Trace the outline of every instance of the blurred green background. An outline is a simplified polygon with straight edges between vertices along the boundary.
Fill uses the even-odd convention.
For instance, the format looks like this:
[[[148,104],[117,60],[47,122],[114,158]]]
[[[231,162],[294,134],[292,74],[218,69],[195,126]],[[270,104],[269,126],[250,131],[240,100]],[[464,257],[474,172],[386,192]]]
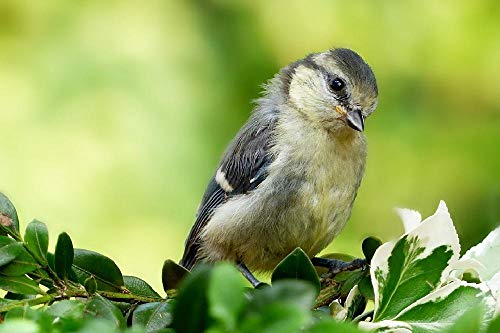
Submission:
[[[124,273],[142,276],[159,289],[162,260],[180,258],[184,240],[193,222],[197,205],[225,147],[248,116],[261,85],[285,64],[314,52],[341,45],[355,49],[371,64],[379,82],[380,97],[378,109],[365,126],[370,148],[367,171],[346,230],[330,247],[329,251],[359,254],[362,237],[373,234],[387,241],[401,234],[402,226],[392,209],[397,205],[420,210],[424,217],[433,213],[440,199],[446,200],[465,249],[482,239],[500,220],[500,25],[499,1],[249,1],[40,1],[0,0],[0,188],[15,202],[24,228],[33,217],[48,223],[53,243],[58,233],[68,231],[76,246],[95,250],[114,258]]]

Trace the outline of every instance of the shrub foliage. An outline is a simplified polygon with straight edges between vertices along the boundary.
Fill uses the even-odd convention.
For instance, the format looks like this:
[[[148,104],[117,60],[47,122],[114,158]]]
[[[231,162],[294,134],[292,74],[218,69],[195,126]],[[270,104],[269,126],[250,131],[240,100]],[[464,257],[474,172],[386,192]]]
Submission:
[[[56,241],[54,254],[48,251],[49,236],[46,224],[36,220],[30,222],[22,235],[17,214],[12,202],[0,192],[0,287],[4,292],[0,300],[1,332],[181,332],[361,332],[368,330],[387,332],[499,332],[500,248],[500,228],[496,229],[482,242],[468,251],[460,259],[460,243],[446,206],[442,201],[434,215],[422,221],[418,212],[400,209],[406,231],[399,239],[385,243],[371,236],[361,243],[364,256],[370,264],[368,268],[334,274],[314,267],[306,254],[299,247],[291,253],[272,271],[270,284],[262,283],[253,290],[232,264],[199,265],[190,273],[170,259],[164,262],[162,273],[164,297],[139,277],[124,275],[111,258],[90,250],[75,248],[69,234],[61,233]],[[348,260],[354,259],[343,254],[331,254],[326,257]]]

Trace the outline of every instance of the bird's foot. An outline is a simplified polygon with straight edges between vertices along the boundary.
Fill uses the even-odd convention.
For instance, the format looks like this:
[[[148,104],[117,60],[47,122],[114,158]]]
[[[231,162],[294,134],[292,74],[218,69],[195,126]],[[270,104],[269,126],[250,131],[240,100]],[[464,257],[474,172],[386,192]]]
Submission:
[[[328,268],[328,275],[334,276],[342,272],[347,271],[351,271],[359,269],[364,269],[368,266],[365,259],[355,259],[349,262],[342,261],[342,260],[326,258],[313,257],[311,260],[314,266]]]
[[[251,272],[246,266],[243,262],[239,261],[238,263],[237,261],[237,267],[244,277],[251,283],[254,288],[257,288],[261,283]]]

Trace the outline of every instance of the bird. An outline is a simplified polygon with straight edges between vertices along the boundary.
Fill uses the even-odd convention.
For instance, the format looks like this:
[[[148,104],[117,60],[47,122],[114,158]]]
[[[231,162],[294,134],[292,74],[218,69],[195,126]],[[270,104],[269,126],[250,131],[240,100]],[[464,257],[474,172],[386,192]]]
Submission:
[[[195,222],[186,240],[184,252],[179,264],[190,270],[199,262],[229,261],[235,263],[254,286],[258,283],[252,273],[270,271],[294,249],[300,247],[317,266],[340,267],[337,260],[314,257],[340,233],[350,216],[354,201],[364,173],[367,154],[367,142],[364,133],[365,120],[374,112],[378,103],[378,89],[375,76],[371,68],[357,52],[346,48],[332,48],[323,52],[313,53],[284,67],[265,84],[261,97],[256,100],[252,113],[228,146],[213,176],[210,180],[198,209]]]

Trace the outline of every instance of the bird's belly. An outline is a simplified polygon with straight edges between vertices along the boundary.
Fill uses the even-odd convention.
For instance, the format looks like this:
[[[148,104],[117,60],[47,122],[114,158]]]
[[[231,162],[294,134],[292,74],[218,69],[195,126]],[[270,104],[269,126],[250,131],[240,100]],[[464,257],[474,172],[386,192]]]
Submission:
[[[210,260],[241,260],[253,270],[271,270],[288,254],[297,247],[302,248],[309,256],[313,256],[325,248],[340,231],[349,216],[354,195],[351,191],[333,186],[320,190],[312,183],[302,181],[294,190],[289,191],[286,196],[282,195],[278,197],[269,191],[263,192],[268,195],[260,195],[259,191],[253,194],[240,196],[230,201],[221,209],[216,212],[206,229],[203,238],[204,256]]]
[[[202,252],[201,256],[209,260],[242,260],[251,270],[271,270],[288,254],[297,247],[301,247],[309,256],[313,256],[325,248],[341,230],[349,217],[354,199],[363,173],[365,154],[364,140],[355,150],[352,145],[343,148],[346,144],[337,146],[326,138],[319,140],[303,136],[314,143],[299,145],[308,149],[301,152],[286,151],[298,147],[291,145],[280,148],[280,154],[268,168],[269,175],[255,190],[250,193],[232,197],[217,209],[202,233]]]

